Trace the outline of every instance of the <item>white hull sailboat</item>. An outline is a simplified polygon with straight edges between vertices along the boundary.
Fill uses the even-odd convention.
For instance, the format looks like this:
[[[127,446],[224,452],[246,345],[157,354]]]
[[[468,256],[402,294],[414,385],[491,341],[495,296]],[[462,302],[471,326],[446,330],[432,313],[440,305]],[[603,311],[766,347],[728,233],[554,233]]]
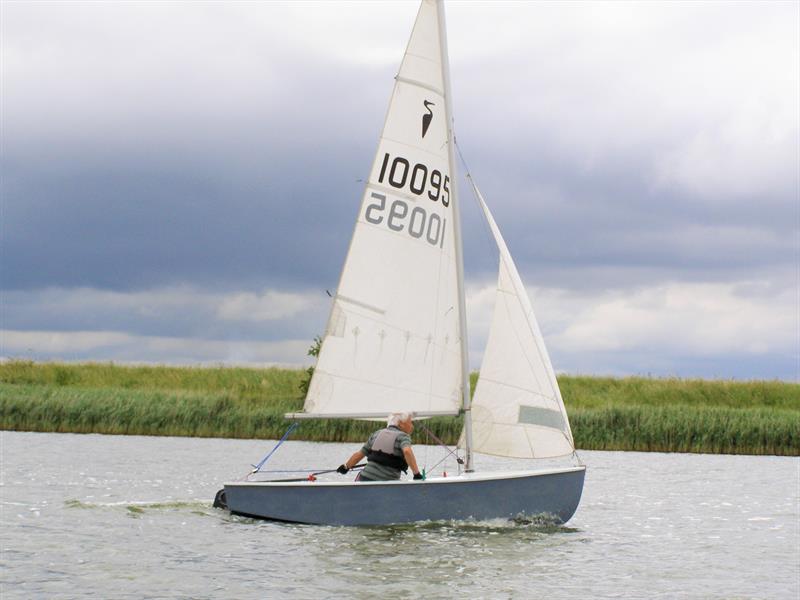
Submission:
[[[274,520],[315,524],[374,525],[431,520],[513,518],[546,515],[561,523],[573,516],[581,497],[586,468],[580,464],[523,471],[484,473],[474,471],[473,452],[524,459],[576,458],[573,438],[554,372],[526,292],[501,233],[479,191],[469,179],[499,249],[499,271],[495,306],[488,340],[474,397],[470,399],[462,251],[443,0],[423,0],[399,71],[379,143],[302,413],[292,414],[287,418],[338,418],[384,420],[389,413],[412,412],[416,418],[464,414],[463,471],[452,477],[429,477],[424,481],[355,482],[348,481],[243,481],[224,484],[225,503],[232,513]]]

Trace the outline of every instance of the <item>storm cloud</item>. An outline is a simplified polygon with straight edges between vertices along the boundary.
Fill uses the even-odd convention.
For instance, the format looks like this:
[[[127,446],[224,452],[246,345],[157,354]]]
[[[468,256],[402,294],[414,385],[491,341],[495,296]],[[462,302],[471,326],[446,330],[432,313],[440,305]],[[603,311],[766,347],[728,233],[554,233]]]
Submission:
[[[2,3],[2,356],[45,359],[302,364],[309,341],[323,330],[329,307],[326,291],[335,288],[396,71],[416,12],[415,3]],[[796,3],[514,3],[450,2],[447,6],[457,140],[472,173],[490,204],[529,289],[557,370],[567,372],[798,379],[799,316],[800,8]],[[496,252],[462,181],[472,363],[478,368],[491,304]]]

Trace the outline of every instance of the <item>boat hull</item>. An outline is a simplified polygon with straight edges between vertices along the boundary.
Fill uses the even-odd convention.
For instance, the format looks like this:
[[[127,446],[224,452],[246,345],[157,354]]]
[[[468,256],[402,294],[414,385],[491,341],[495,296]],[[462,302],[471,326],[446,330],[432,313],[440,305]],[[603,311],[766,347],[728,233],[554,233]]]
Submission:
[[[370,482],[245,482],[224,484],[227,508],[234,514],[272,520],[313,524],[340,525],[382,525],[423,521],[511,518],[546,516],[561,524],[568,521],[577,509],[583,489],[585,467],[572,467],[567,469],[497,474],[468,474],[456,477],[414,481]]]

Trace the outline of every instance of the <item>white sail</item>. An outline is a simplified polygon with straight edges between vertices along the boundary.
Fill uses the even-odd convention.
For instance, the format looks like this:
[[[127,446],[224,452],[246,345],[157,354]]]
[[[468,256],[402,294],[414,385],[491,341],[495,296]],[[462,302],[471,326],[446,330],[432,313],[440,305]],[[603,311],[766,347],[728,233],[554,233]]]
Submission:
[[[472,404],[473,450],[480,453],[519,458],[541,458],[562,456],[574,452],[574,445],[570,427],[555,375],[527,294],[504,240],[482,196],[473,183],[473,187],[498,246],[500,257],[498,284],[494,310],[487,344]]]
[[[311,416],[350,416],[379,418],[394,411],[412,411],[422,414],[456,414],[460,409],[462,376],[456,257],[452,189],[448,155],[448,112],[446,108],[438,9],[434,0],[423,0],[396,81],[380,141],[366,188],[304,409]]]

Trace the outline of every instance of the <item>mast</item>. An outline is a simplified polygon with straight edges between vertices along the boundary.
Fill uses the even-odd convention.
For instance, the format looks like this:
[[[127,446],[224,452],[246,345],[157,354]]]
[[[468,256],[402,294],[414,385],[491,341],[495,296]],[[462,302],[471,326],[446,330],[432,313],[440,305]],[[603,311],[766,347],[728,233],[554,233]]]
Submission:
[[[463,256],[461,234],[461,226],[454,145],[454,137],[449,64],[444,5],[444,0],[437,0],[437,11],[440,40],[441,63],[443,74],[445,103],[448,125],[448,158],[451,177],[454,232],[457,272],[457,291],[459,307],[459,323],[461,346],[462,382],[462,404],[464,412],[465,451],[465,472],[473,472],[472,441],[472,428],[466,316],[464,282]]]

